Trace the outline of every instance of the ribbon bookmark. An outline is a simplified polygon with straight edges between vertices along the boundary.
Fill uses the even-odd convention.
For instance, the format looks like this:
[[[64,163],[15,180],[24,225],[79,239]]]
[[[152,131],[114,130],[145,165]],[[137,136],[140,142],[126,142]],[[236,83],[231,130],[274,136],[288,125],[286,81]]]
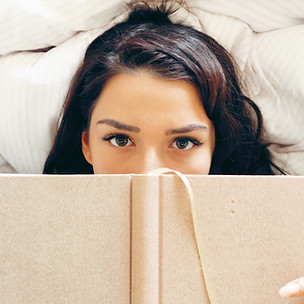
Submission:
[[[172,173],[177,175],[183,182],[187,190],[189,197],[190,202],[192,219],[194,230],[194,234],[196,246],[197,247],[200,264],[201,269],[206,286],[207,294],[210,303],[216,303],[210,300],[215,299],[213,296],[209,282],[208,278],[204,272],[204,267],[202,266],[206,263],[203,260],[203,246],[202,241],[200,237],[200,232],[201,232],[198,218],[196,205],[194,197],[194,194],[190,183],[186,176],[184,175],[180,172],[179,171],[167,168],[158,168],[149,172],[149,174],[154,174],[159,175],[167,173]],[[205,270],[207,269],[206,267]]]

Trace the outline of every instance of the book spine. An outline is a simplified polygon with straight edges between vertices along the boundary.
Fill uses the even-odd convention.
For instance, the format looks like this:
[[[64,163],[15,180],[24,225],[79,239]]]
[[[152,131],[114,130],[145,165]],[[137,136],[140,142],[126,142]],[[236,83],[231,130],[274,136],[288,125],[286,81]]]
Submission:
[[[159,183],[159,176],[133,176],[132,180],[131,233],[131,304],[159,304],[159,279],[159,238],[160,228]]]

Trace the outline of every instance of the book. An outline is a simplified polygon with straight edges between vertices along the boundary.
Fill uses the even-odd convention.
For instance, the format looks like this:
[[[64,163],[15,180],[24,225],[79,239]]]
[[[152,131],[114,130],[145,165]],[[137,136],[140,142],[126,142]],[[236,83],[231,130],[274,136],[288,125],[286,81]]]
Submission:
[[[190,202],[187,188],[179,177],[174,175],[90,175],[59,176],[37,175],[0,175],[0,303],[90,303],[151,304],[196,303],[209,304],[304,303],[301,299],[286,299],[278,296],[278,290],[287,282],[304,275],[304,177],[263,176],[186,176],[194,195],[194,206]],[[192,216],[194,207],[197,219]],[[194,230],[194,220],[199,225]]]

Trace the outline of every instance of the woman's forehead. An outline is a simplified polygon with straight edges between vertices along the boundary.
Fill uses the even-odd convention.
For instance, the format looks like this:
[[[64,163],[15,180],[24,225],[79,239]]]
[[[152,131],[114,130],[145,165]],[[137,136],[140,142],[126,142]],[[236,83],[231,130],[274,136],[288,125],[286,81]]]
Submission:
[[[96,124],[101,122],[109,125],[107,122],[121,123],[145,130],[150,128],[154,128],[164,131],[198,125],[204,126],[208,129],[212,124],[208,118],[203,107],[195,86],[184,81],[174,81],[156,77],[146,72],[131,74],[120,74],[110,80],[100,95],[98,99],[92,115],[91,123]]]
[[[96,107],[100,107],[105,111],[116,111],[119,113],[123,109],[131,111],[132,110],[140,111],[150,113],[148,112],[158,113],[160,115],[169,111],[179,110],[186,114],[187,111],[192,111],[200,115],[204,110],[197,88],[192,84],[188,82],[180,80],[170,80],[158,77],[146,71],[139,71],[141,72],[129,73],[123,73],[115,76],[108,81],[97,100]]]

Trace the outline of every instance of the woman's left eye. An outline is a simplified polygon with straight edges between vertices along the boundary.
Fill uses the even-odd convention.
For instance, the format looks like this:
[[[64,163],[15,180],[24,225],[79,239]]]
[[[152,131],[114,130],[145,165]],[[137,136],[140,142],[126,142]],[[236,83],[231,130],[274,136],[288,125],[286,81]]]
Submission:
[[[177,138],[173,141],[172,146],[174,148],[176,148],[182,150],[188,150],[194,147],[194,146],[198,146],[202,144],[202,143],[195,139],[186,137],[180,137],[182,138]]]

